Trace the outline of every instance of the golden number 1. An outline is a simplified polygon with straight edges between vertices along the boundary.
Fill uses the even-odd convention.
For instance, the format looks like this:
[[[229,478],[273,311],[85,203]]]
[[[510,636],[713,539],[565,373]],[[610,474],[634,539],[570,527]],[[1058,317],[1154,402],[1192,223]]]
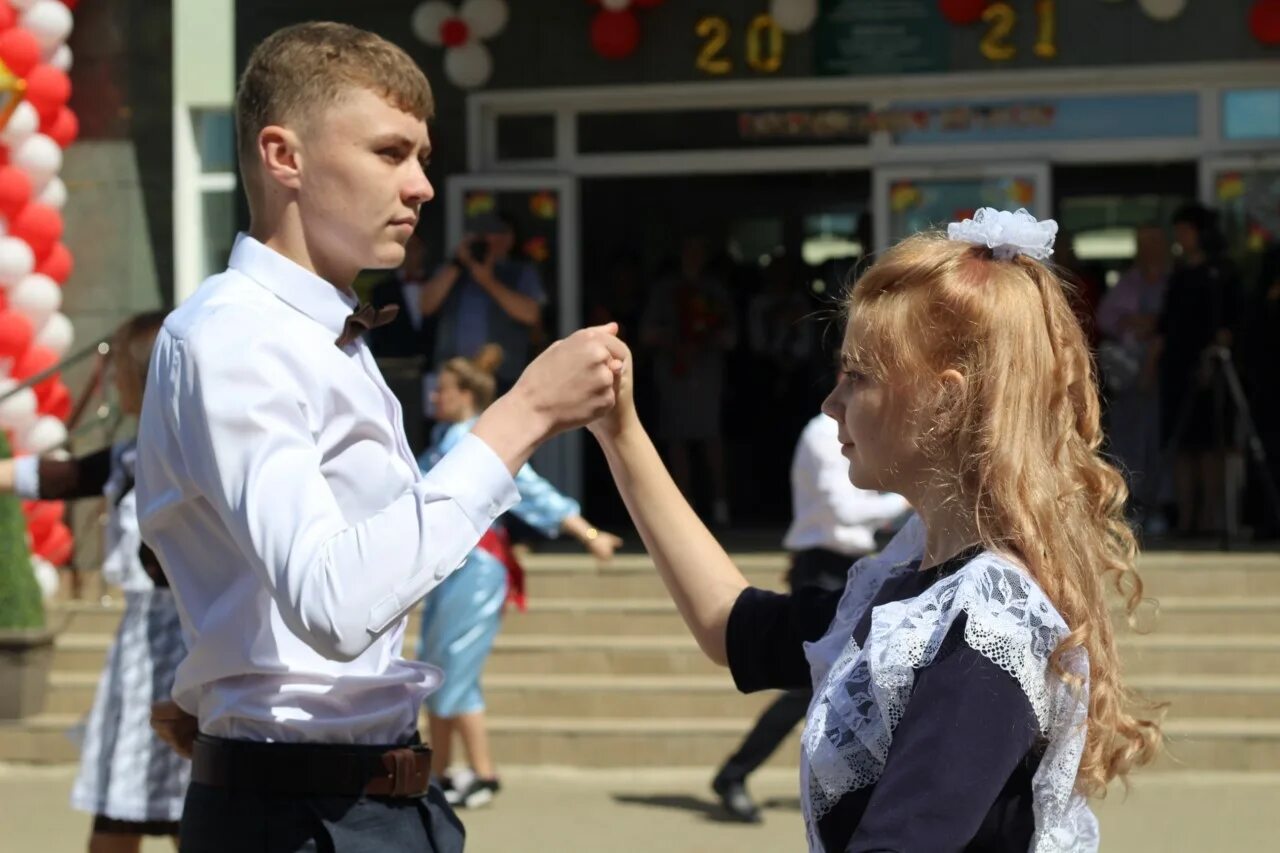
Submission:
[[[725,18],[717,16],[705,16],[698,21],[695,28],[696,36],[706,39],[697,56],[696,67],[707,74],[719,76],[729,73],[733,65],[727,57],[720,55],[729,38],[729,24]]]
[[[1057,55],[1056,32],[1056,0],[1036,0],[1036,13],[1038,21],[1038,38],[1034,47],[1034,52],[1037,57],[1048,59],[1053,58]]]

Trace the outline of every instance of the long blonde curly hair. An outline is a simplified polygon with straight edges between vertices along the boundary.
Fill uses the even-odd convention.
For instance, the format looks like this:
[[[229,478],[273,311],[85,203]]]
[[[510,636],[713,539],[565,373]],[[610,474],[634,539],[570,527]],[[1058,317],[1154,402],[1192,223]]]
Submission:
[[[1063,653],[1082,646],[1089,658],[1088,732],[1077,778],[1077,789],[1090,797],[1104,794],[1108,782],[1155,758],[1163,742],[1159,722],[1139,716],[1143,703],[1124,687],[1106,593],[1108,581],[1119,594],[1131,619],[1142,598],[1143,585],[1135,569],[1136,540],[1123,514],[1128,493],[1121,474],[1101,456],[1100,407],[1089,346],[1068,301],[1067,286],[1049,266],[1025,256],[1000,261],[986,248],[927,232],[907,239],[887,251],[856,281],[847,302],[856,361],[889,383],[934,387],[920,380],[953,368],[966,378],[961,391],[940,389],[924,403],[936,413],[923,450],[954,501],[962,502],[985,547],[1019,559],[1055,605],[1070,629],[1050,660],[1058,676],[1071,681],[1061,665]]]

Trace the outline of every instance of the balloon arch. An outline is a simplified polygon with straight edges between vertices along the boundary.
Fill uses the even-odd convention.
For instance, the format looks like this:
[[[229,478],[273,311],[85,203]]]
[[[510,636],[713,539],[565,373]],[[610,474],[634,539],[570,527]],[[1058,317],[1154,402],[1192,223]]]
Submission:
[[[73,344],[72,322],[61,311],[62,289],[73,269],[73,257],[62,241],[67,188],[59,177],[65,148],[75,140],[80,126],[69,106],[71,53],[66,41],[72,29],[75,0],[0,0],[0,395],[10,392],[21,382],[54,367]],[[73,400],[60,375],[55,374],[0,401],[0,422],[17,454],[42,453],[63,444]],[[67,563],[72,551],[72,535],[64,520],[61,502],[27,502],[24,507],[37,573],[45,584],[51,567]]]

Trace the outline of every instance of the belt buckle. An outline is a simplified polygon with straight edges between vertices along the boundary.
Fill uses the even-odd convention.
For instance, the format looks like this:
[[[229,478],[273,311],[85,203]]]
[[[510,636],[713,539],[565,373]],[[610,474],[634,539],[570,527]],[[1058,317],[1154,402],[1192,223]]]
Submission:
[[[391,750],[382,754],[382,764],[387,773],[387,779],[390,785],[389,797],[412,798],[423,796],[428,792],[430,781],[430,749],[422,745],[412,745]]]

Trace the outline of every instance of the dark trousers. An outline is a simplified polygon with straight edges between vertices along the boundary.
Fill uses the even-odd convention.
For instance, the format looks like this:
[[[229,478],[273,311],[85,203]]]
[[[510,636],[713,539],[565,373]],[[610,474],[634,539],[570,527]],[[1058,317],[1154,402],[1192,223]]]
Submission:
[[[718,773],[718,777],[730,781],[741,782],[768,759],[795,726],[805,718],[812,694],[810,690],[784,691],[762,714],[734,754],[729,757]],[[792,591],[813,587],[828,590],[844,589],[848,570],[858,557],[841,554],[823,549],[811,549],[794,554],[788,576],[788,583]]]
[[[411,851],[415,853],[461,853],[464,848],[464,829],[437,787],[432,787],[427,795],[416,799],[274,796],[191,783],[180,826],[180,853],[380,853]]]

